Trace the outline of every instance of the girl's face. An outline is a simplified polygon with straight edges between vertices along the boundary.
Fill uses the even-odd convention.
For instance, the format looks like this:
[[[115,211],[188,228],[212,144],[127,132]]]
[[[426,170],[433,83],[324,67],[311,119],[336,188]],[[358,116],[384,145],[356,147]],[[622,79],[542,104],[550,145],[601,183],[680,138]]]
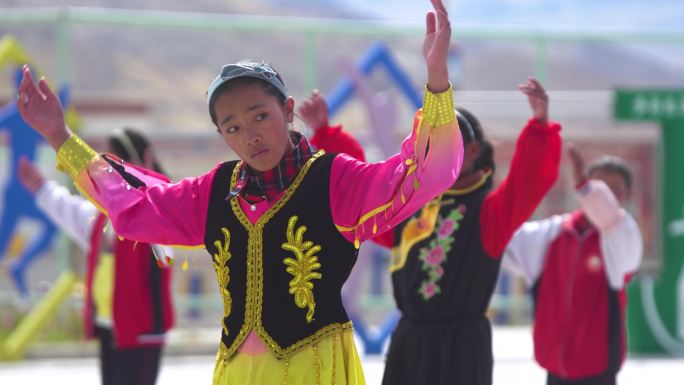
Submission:
[[[277,97],[267,93],[263,86],[257,83],[237,84],[227,91],[219,95],[214,103],[214,109],[218,129],[227,145],[244,161],[253,169],[262,172],[274,168],[286,154],[294,148],[288,132],[288,123],[292,123],[294,116],[294,99],[289,96],[282,105]]]
[[[480,154],[480,142],[474,140],[464,145],[464,153],[462,166],[461,171],[459,175],[459,179],[467,177],[471,175],[478,170],[475,169],[475,163]]]

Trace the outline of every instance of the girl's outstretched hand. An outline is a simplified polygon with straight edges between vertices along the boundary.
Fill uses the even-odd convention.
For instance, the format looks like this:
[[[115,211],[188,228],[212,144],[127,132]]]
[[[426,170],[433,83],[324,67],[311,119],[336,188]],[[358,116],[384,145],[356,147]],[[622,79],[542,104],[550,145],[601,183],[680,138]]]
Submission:
[[[46,80],[42,77],[38,82],[38,86],[34,83],[31,71],[26,64],[23,69],[23,77],[18,89],[17,99],[17,104],[18,110],[25,122],[45,138],[52,147],[56,150],[60,147],[62,143],[68,139],[71,134],[65,124],[63,109],[58,98],[49,87]]]

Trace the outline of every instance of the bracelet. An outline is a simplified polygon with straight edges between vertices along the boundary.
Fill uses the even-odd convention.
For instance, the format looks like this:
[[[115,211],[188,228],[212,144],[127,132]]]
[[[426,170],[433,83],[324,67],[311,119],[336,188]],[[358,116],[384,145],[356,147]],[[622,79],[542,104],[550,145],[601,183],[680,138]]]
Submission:
[[[445,125],[450,123],[456,119],[453,100],[451,83],[449,84],[449,88],[445,91],[438,93],[432,93],[425,84],[425,93],[423,105],[423,117],[430,126],[436,127]]]
[[[57,168],[62,171],[66,172],[74,181],[78,175],[89,166],[90,162],[99,155],[92,148],[79,137],[77,135],[73,134],[61,145],[57,152]]]

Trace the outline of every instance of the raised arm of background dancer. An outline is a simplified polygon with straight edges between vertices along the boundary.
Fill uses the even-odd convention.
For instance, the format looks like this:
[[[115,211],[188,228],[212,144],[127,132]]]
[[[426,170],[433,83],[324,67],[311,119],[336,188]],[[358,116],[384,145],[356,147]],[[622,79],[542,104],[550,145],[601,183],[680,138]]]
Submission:
[[[26,158],[21,157],[18,168],[18,177],[23,186],[34,195],[36,203],[40,210],[48,216],[53,223],[63,231],[83,250],[88,249],[95,220],[99,212],[93,204],[82,198],[71,194],[68,189],[53,181],[46,180],[40,171]]]
[[[601,235],[600,241],[607,277],[612,289],[621,289],[625,284],[629,275],[637,270],[641,261],[643,250],[643,243],[639,227],[633,217],[621,207],[610,189],[602,180],[587,180],[578,190],[580,203],[585,214],[592,224],[597,227]]]
[[[504,250],[506,245],[517,228],[532,215],[538,205],[556,181],[558,175],[561,156],[560,124],[548,121],[548,98],[544,89],[536,80],[530,78],[526,84],[520,86],[521,91],[526,94],[535,116],[530,119],[518,138],[508,177],[485,199],[480,214],[480,222],[483,247],[489,256],[498,258]]]
[[[326,102],[318,90],[313,90],[312,94],[302,102],[298,110],[299,117],[314,131],[314,135],[310,139],[310,143],[315,147],[323,150],[329,153],[345,153],[358,160],[365,161],[365,156],[363,148],[353,136],[343,130],[341,125],[330,126],[328,119],[328,107]]]
[[[637,270],[640,264],[643,252],[643,244],[640,230],[634,218],[620,206],[618,200],[608,186],[602,181],[589,179],[585,173],[584,159],[580,152],[573,144],[569,144],[567,152],[572,165],[574,179],[579,201],[583,211],[589,220],[599,231],[601,235],[600,242],[607,276],[610,286],[615,289],[620,289],[624,286],[631,274]]]
[[[48,181],[36,192],[35,197],[37,206],[48,216],[53,223],[63,231],[83,250],[88,250],[92,233],[97,217],[100,213],[92,203],[85,199],[72,194],[67,188],[54,181]]]
[[[383,162],[371,164],[356,161],[345,155],[338,155],[333,162],[330,190],[332,215],[337,227],[346,238],[357,244],[393,227],[454,183],[460,171],[463,155],[463,144],[455,117],[446,61],[451,30],[447,13],[440,1],[432,0],[435,11],[427,14],[427,31],[423,50],[428,69],[428,78],[423,109],[416,114],[411,134],[402,144],[400,153]]]
[[[178,183],[172,183],[164,176],[151,171],[128,165],[111,155],[99,155],[65,126],[64,113],[59,101],[43,78],[35,86],[30,69],[25,66],[22,81],[18,90],[18,109],[24,120],[34,129],[42,135],[57,152],[58,166],[72,178],[81,192],[102,211],[109,216],[117,234],[128,239],[144,242],[171,245],[202,246],[210,186],[215,170],[199,177],[185,179]]]
[[[639,227],[634,219],[628,212],[624,210],[611,190],[603,181],[590,179],[585,174],[584,160],[577,148],[570,144],[568,148],[568,154],[573,166],[573,174],[580,204],[584,213],[589,220],[599,231],[601,235],[600,239],[601,249],[608,281],[611,287],[616,290],[623,288],[629,276],[639,268],[643,251],[643,244]]]

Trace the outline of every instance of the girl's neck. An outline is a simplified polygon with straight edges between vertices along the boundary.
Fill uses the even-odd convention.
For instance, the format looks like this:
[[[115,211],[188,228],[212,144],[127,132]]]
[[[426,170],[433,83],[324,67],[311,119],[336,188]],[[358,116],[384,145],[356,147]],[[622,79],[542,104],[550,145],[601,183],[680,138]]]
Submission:
[[[451,189],[461,190],[472,186],[481,180],[485,174],[484,170],[479,169],[464,176],[459,177],[457,181],[452,185]]]

